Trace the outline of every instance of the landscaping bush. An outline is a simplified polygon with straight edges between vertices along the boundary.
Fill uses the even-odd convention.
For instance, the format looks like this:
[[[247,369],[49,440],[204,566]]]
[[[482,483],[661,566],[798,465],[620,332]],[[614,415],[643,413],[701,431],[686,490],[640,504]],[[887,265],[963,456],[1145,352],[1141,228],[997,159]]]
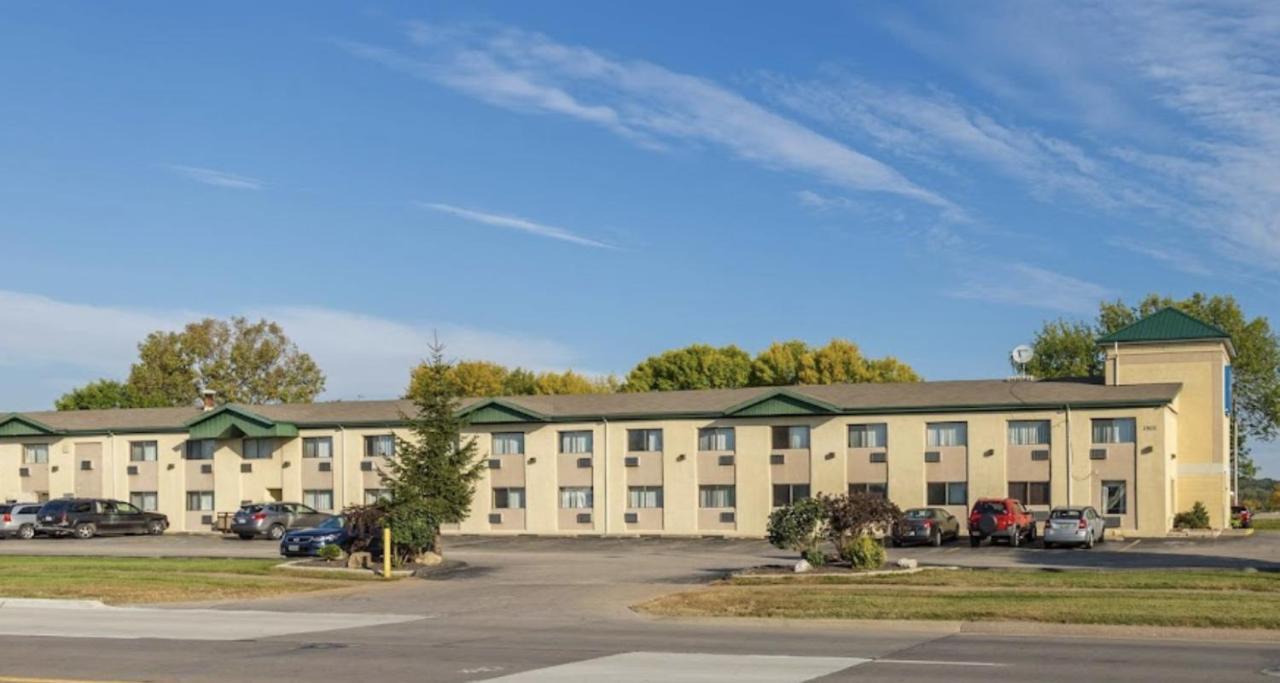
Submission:
[[[870,536],[863,535],[844,539],[838,547],[840,557],[851,564],[852,568],[858,570],[872,570],[880,568],[885,563],[886,555],[884,547],[876,540]]]
[[[825,531],[825,513],[823,505],[815,499],[801,499],[790,505],[776,509],[770,514],[767,530],[767,538],[770,544],[778,548],[798,552],[807,559],[811,554],[815,554]]]
[[[816,567],[822,566],[826,564],[826,553],[816,547],[803,551],[802,556],[811,566]]]
[[[1201,501],[1196,501],[1190,511],[1177,513],[1174,519],[1174,527],[1181,529],[1206,529],[1210,527],[1209,513]]]
[[[339,546],[333,544],[329,544],[324,546],[318,551],[318,558],[331,562],[337,561],[342,558],[343,552]]]
[[[826,518],[828,536],[837,547],[841,546],[845,540],[865,535],[882,536],[888,533],[894,524],[902,515],[901,510],[893,503],[881,496],[865,493],[856,492],[845,495],[820,495],[818,499],[822,504]]]

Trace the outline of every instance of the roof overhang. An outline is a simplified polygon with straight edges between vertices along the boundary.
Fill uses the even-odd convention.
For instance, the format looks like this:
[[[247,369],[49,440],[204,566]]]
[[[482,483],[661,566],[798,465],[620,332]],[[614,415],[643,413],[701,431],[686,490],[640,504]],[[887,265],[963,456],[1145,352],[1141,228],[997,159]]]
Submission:
[[[62,430],[56,429],[44,423],[17,413],[10,413],[0,417],[0,437],[46,436],[59,434]]]
[[[237,406],[226,405],[207,413],[203,413],[185,424],[191,440],[214,439],[296,437],[298,433],[297,426],[291,423],[275,421]]]
[[[781,389],[760,395],[724,410],[724,416],[741,417],[765,417],[788,416],[825,415],[841,414],[842,410],[835,405],[785,389]]]
[[[501,399],[491,399],[478,402],[459,411],[458,416],[465,419],[469,424],[505,424],[550,421],[546,416],[532,410]]]

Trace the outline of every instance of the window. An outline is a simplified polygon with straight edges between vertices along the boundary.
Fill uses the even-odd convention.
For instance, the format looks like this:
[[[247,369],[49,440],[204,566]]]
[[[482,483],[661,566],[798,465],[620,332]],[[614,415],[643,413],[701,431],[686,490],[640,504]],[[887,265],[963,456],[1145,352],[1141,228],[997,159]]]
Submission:
[[[927,423],[927,446],[931,448],[967,446],[967,422],[945,422],[943,423]]]
[[[593,491],[591,487],[562,487],[559,489],[560,501],[560,508],[565,509],[590,509],[593,505]]]
[[[506,432],[492,434],[492,455],[521,455],[525,453],[524,446],[525,433],[521,432]]]
[[[807,484],[773,484],[773,507],[781,507],[789,505],[797,501],[810,497],[810,486]]]
[[[1104,510],[1104,514],[1115,515],[1123,515],[1127,513],[1127,485],[1125,481],[1102,481],[1102,494]]]
[[[773,426],[772,431],[772,449],[804,449],[809,448],[809,426]]]
[[[1092,419],[1092,443],[1099,444],[1136,443],[1136,420],[1132,418],[1115,418],[1113,419]]]
[[[136,441],[130,443],[130,462],[154,462],[157,460],[158,446],[156,441]]]
[[[628,488],[628,508],[636,509],[659,508],[663,508],[663,488],[660,486],[633,486]]]
[[[1224,388],[1223,402],[1225,414],[1231,415],[1234,409],[1233,402],[1233,370],[1230,364],[1224,366],[1223,386]]]
[[[214,491],[189,491],[186,495],[186,509],[189,511],[214,511]]]
[[[253,439],[244,439],[243,444],[242,457],[245,459],[267,459],[271,458],[275,448],[274,440],[267,438],[257,438]]]
[[[48,444],[23,444],[23,462],[26,464],[48,464],[48,459],[49,449]]]
[[[732,508],[736,506],[735,486],[731,485],[705,485],[699,487],[699,507],[704,508]]]
[[[366,436],[364,440],[365,447],[364,452],[364,458],[370,458],[383,457],[388,458],[394,455],[395,438],[393,434],[386,434],[382,435]]]
[[[967,505],[967,482],[928,482],[927,487],[927,505],[951,505],[962,506]]]
[[[525,508],[525,488],[493,488],[493,509],[521,509]]]
[[[203,440],[190,440],[186,442],[186,458],[190,460],[212,460],[216,449],[216,441],[212,439],[205,439]]]
[[[1046,420],[1024,420],[1022,421],[1009,421],[1008,426],[1008,444],[1013,445],[1048,445],[1050,441],[1050,422]]]
[[[856,482],[848,484],[848,490],[849,494],[860,493],[870,494],[887,499],[887,483],[867,482]]]
[[[139,492],[130,492],[129,502],[136,507],[144,511],[156,511],[158,508],[158,497],[156,492]]]
[[[880,423],[878,424],[861,424],[849,425],[848,432],[848,446],[854,448],[884,448],[887,444],[887,424]]]
[[[699,428],[698,445],[698,451],[735,451],[735,430],[731,427],[721,427],[717,428]]]
[[[303,440],[302,458],[308,458],[331,459],[333,456],[333,445],[331,437],[306,437]]]
[[[1048,481],[1043,482],[1008,482],[1008,497],[1021,501],[1024,505],[1050,505],[1050,485]]]
[[[582,454],[591,453],[593,449],[593,433],[590,431],[566,431],[559,433],[560,445],[559,452],[567,454]]]
[[[323,511],[333,511],[333,494],[332,490],[303,490],[303,504],[316,510]]]
[[[663,443],[663,433],[661,429],[628,429],[628,451],[637,452],[658,452],[662,451]]]
[[[389,494],[386,489],[364,489],[364,505],[372,505],[389,498]]]

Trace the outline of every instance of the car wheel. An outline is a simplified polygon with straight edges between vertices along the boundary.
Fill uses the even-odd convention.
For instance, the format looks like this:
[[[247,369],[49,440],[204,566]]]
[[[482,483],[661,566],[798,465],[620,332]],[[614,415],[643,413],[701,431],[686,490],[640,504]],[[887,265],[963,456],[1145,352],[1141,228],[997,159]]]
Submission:
[[[1036,540],[1038,536],[1036,527],[1034,523],[1028,528],[1028,541],[1032,543]]]
[[[1046,549],[1050,549],[1054,547],[1054,544],[1051,543],[1047,541],[1044,541],[1043,546]]]
[[[1018,547],[1021,539],[1021,532],[1016,526],[1010,529],[1009,542],[1010,547]]]
[[[892,538],[891,541],[891,546],[895,548],[899,547],[901,546],[901,542],[896,538]]]
[[[1101,544],[1105,543],[1105,528],[1099,532],[1097,543]]]
[[[970,535],[970,543],[971,547],[978,547],[981,542],[981,537],[974,535]]]
[[[35,528],[31,525],[22,525],[17,534],[18,539],[29,540],[35,537]]]
[[[153,535],[162,535],[165,530],[164,524],[160,520],[155,520],[150,522],[147,529],[148,534]]]
[[[942,545],[943,537],[941,530],[936,530],[931,536],[930,542],[932,546],[936,547],[940,547]]]
[[[280,524],[276,524],[271,526],[268,533],[270,539],[275,540],[279,540],[285,535],[285,527]]]
[[[91,539],[96,533],[96,526],[92,523],[77,523],[72,530],[77,539]]]
[[[1087,537],[1086,542],[1085,540],[1084,547],[1087,549],[1093,549],[1095,542],[1094,537],[1091,532]]]

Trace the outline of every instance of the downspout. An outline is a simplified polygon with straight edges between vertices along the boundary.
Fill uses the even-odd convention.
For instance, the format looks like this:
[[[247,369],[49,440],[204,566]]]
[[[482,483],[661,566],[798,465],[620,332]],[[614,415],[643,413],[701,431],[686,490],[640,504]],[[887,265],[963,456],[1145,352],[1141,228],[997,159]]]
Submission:
[[[1113,379],[1114,385],[1120,385],[1120,359],[1118,347],[1118,342],[1114,342],[1113,349],[1114,360]]]
[[[339,435],[339,459],[340,465],[337,478],[339,483],[339,491],[341,498],[346,504],[344,508],[353,504],[352,501],[346,499],[346,478],[348,470],[348,466],[345,455],[345,431],[342,425],[336,425]],[[338,502],[335,500],[335,508]]]
[[[610,484],[608,475],[609,455],[609,423],[607,419],[602,417],[603,425],[604,442],[603,457],[603,477],[604,481],[603,492],[604,530],[604,535],[609,535],[609,504],[608,506]]]
[[[1067,506],[1073,505],[1072,492],[1073,494],[1073,482],[1072,463],[1073,459],[1071,417],[1071,411],[1069,403],[1064,405],[1066,413],[1066,441],[1067,459],[1066,464],[1067,486]]]

